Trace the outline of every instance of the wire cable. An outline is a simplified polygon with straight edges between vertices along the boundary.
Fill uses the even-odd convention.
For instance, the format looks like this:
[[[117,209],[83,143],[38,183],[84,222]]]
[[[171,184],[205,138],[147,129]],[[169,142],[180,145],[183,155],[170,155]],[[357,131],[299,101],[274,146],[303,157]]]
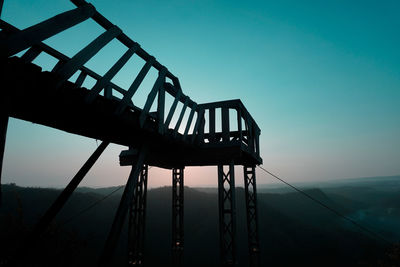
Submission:
[[[103,201],[105,200],[124,187],[124,185],[122,185],[117,188],[102,198],[93,203],[87,207],[83,209],[66,220],[59,225],[62,226],[69,223],[78,217],[85,213],[99,204]],[[148,166],[148,170],[149,170],[154,166],[150,166],[149,168]]]
[[[124,187],[125,186],[121,185],[110,193],[88,206],[72,216],[68,219],[61,223],[60,226],[62,226],[69,223],[81,215],[93,208],[99,204]]]
[[[351,223],[358,228],[369,234],[374,237],[383,241],[391,245],[393,245],[393,243],[381,235],[365,227],[349,217],[330,207],[307,193],[296,187],[285,181],[281,178],[267,170],[259,165],[258,166],[259,168],[268,174],[285,184],[293,189],[299,193],[310,199],[321,206],[327,209],[338,216]]]

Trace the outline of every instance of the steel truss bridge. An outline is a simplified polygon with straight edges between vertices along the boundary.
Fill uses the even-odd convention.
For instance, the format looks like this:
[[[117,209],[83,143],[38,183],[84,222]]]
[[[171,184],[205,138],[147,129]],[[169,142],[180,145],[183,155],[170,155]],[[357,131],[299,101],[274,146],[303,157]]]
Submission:
[[[199,104],[184,94],[178,79],[170,71],[97,11],[94,6],[82,0],[71,0],[77,8],[60,14],[25,29],[21,30],[0,19],[0,56],[2,88],[0,102],[0,174],[2,166],[8,121],[12,117],[44,125],[82,136],[98,139],[102,142],[39,221],[27,243],[33,245],[38,236],[43,233],[110,142],[129,147],[120,153],[120,165],[132,167],[106,242],[98,262],[98,266],[109,266],[125,220],[129,220],[127,265],[141,266],[143,262],[143,249],[148,171],[148,165],[172,169],[172,257],[174,266],[183,266],[184,230],[184,166],[217,166],[218,180],[220,253],[221,266],[237,266],[236,252],[235,187],[234,165],[243,165],[248,237],[249,266],[259,266],[259,247],[255,166],[261,163],[259,144],[260,129],[240,100],[231,100]],[[106,30],[71,58],[47,45],[43,41],[90,18]],[[114,39],[126,46],[127,50],[104,75],[100,75],[83,65]],[[110,81],[134,54],[146,61],[129,88],[122,88]],[[131,99],[151,69],[155,69],[159,74],[148,94],[144,107],[139,109]],[[32,62],[43,52],[58,61],[52,71],[44,71]],[[96,80],[95,85],[91,89],[82,86],[87,76]],[[174,100],[170,108],[166,111],[165,98],[168,93]],[[229,123],[237,119],[237,130]],[[178,102],[183,104],[182,110],[177,111]],[[221,120],[216,119],[216,112],[220,112]],[[157,111],[150,111],[154,102]],[[175,114],[178,118],[174,124],[172,119]],[[70,78],[77,73],[76,81]]]

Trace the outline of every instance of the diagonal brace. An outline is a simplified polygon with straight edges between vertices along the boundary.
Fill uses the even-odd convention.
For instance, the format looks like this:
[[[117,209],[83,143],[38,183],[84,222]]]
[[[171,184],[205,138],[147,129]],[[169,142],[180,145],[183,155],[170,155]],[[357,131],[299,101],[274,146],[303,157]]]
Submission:
[[[137,187],[138,179],[140,173],[147,153],[147,147],[143,146],[140,150],[136,162],[132,162],[132,168],[127,182],[118,208],[112,225],[107,239],[103,250],[99,260],[99,266],[110,266],[112,258],[112,256],[120,236],[121,231],[131,202],[132,202],[134,195],[135,188]]]
[[[36,226],[33,233],[33,237],[37,237],[39,235],[44,231],[45,231],[48,226],[65,204],[74,191],[85,176],[100,156],[105,149],[109,144],[111,142],[103,141],[85,163],[73,178],[67,186],[61,193],[52,205],[46,212],[39,222]]]
[[[2,174],[2,172],[3,160],[5,147],[7,130],[8,124],[8,115],[4,114],[0,114],[0,207],[2,203],[1,180]]]

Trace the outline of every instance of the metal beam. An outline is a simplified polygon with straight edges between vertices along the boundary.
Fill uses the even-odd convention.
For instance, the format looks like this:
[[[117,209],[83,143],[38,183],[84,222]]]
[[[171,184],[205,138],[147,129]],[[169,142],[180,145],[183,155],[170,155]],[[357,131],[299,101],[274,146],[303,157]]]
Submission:
[[[99,266],[110,266],[113,254],[119,238],[125,219],[127,213],[134,196],[134,192],[137,185],[140,172],[141,172],[144,160],[147,153],[147,149],[144,145],[138,152],[138,156],[135,162],[132,162],[132,168],[126,185],[118,208],[112,225],[107,239],[103,250],[99,260]]]
[[[139,118],[140,127],[143,127],[146,119],[148,115],[156,95],[158,92],[160,88],[164,84],[165,80],[166,74],[168,71],[164,66],[159,73],[159,74],[157,79],[154,84],[152,89],[148,95],[146,102],[140,115]]]
[[[100,35],[94,40],[76,54],[69,60],[67,62],[59,61],[53,69],[52,71],[56,73],[61,77],[63,81],[67,80],[99,51],[110,42],[117,36],[123,32],[116,25],[105,32]]]
[[[235,192],[234,167],[234,163],[232,162],[228,165],[228,170],[225,174],[223,165],[218,165],[218,187],[219,209],[219,220],[220,242],[220,256],[221,266],[227,267],[228,266],[234,266],[236,263],[236,215]]]
[[[257,207],[257,199],[256,184],[256,180],[255,165],[251,166],[243,166],[244,174],[245,195],[246,201],[247,227],[248,237],[249,261],[249,267],[259,267],[259,241]]]
[[[78,24],[92,16],[96,11],[94,7],[90,4],[87,4],[72,10],[67,11],[35,25],[13,34],[4,40],[0,41],[0,46],[3,50],[2,54],[6,56],[11,56],[42,41]]]
[[[181,111],[180,115],[177,122],[176,123],[174,130],[174,136],[176,136],[178,132],[179,128],[184,116],[187,106],[189,102],[189,97],[186,97],[186,99],[182,108]]]
[[[156,58],[152,57],[151,57],[142,68],[129,88],[120,102],[115,112],[116,115],[120,115],[126,108],[134,95],[143,81],[145,77],[154,63]]]
[[[197,117],[195,125],[193,129],[191,141],[191,143],[194,143],[196,139],[201,131],[201,130],[198,129],[200,128],[204,118],[204,113],[205,113],[204,109],[198,109]]]
[[[224,143],[228,143],[230,140],[230,128],[229,123],[230,125],[229,116],[229,108],[224,108],[224,106],[221,110],[222,131],[222,140]]]
[[[165,90],[162,86],[161,88],[160,86],[158,94],[157,113],[158,128],[158,132],[161,134],[165,133],[164,132],[164,122],[165,104]]]
[[[138,182],[134,191],[133,201],[131,203],[129,211],[128,239],[128,266],[143,266],[144,239],[145,226],[146,206],[147,187],[148,173],[148,165],[143,165],[140,173]]]
[[[88,103],[92,103],[96,96],[108,85],[110,81],[121,69],[126,63],[133,55],[138,48],[138,45],[132,47],[128,49],[114,65],[103,75],[101,79],[99,79],[90,91],[86,98],[86,102]]]
[[[173,266],[183,266],[183,260],[184,238],[184,168],[174,168],[172,171],[172,234],[172,254]]]
[[[214,108],[210,108],[209,111],[209,137],[208,139],[210,143],[214,143],[216,141],[215,137],[216,129],[216,115],[215,113],[216,109]]]
[[[179,90],[176,96],[175,97],[173,104],[172,104],[169,112],[166,119],[165,123],[165,127],[168,128],[173,116],[176,109],[178,103],[181,97],[182,93],[183,92]]]
[[[75,82],[75,84],[77,87],[81,87],[83,83],[87,76],[87,73],[84,71],[82,69],[78,77]]]
[[[242,142],[243,135],[242,128],[242,119],[241,110],[239,109],[235,110],[237,111],[237,122],[239,135],[238,138],[239,141]]]
[[[62,208],[82,180],[100,156],[105,149],[109,144],[111,142],[103,141],[85,163],[73,178],[67,186],[61,193],[52,205],[46,212],[35,227],[32,237],[36,238],[44,231],[45,231],[51,222]]]
[[[28,63],[31,62],[39,56],[42,51],[42,50],[38,45],[34,45],[25,52],[21,57],[21,58],[23,61]]]
[[[190,112],[189,116],[186,126],[184,133],[183,140],[186,140],[187,137],[191,126],[192,122],[197,106],[197,105],[195,102],[193,107]]]
[[[2,170],[4,154],[6,139],[7,129],[8,125],[8,121],[9,117],[5,113],[1,113],[3,114],[0,114],[0,207],[2,203],[1,178],[2,178]]]

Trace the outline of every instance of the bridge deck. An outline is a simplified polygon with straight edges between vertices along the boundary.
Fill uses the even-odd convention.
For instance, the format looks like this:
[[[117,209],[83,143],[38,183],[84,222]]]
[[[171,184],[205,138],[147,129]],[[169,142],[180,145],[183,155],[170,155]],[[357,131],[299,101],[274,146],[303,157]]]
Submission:
[[[240,100],[235,100],[198,104],[184,94],[178,78],[118,28],[104,17],[90,4],[82,0],[71,0],[78,7],[22,30],[0,20],[0,52],[1,70],[1,112],[7,115],[80,135],[116,143],[134,148],[146,144],[150,152],[146,159],[146,163],[161,167],[194,166],[226,164],[234,160],[235,164],[255,165],[261,163],[259,144],[260,129]],[[106,31],[70,58],[42,42],[47,39],[88,19],[92,19]],[[120,42],[128,49],[104,75],[99,75],[92,70],[85,67],[85,63],[113,40]],[[132,83],[129,88],[121,88],[112,82],[113,78],[135,54],[144,60],[144,64]],[[149,92],[143,108],[138,108],[132,102],[132,98],[150,70],[158,70],[158,76]],[[51,72],[42,71],[41,67],[32,63],[42,52],[58,61]],[[89,89],[81,87],[88,76],[95,80],[95,85]],[[166,110],[165,97],[167,93],[174,99],[172,105]],[[178,102],[183,104],[182,110],[177,110]],[[221,120],[217,120],[216,112],[221,112]],[[75,81],[70,80],[75,74],[79,74]],[[236,129],[230,125],[234,120],[237,125]],[[15,55],[26,50],[19,58]],[[155,104],[156,111],[150,112]],[[112,92],[118,92],[119,98]],[[64,40],[71,43],[75,40]]]
[[[249,149],[245,142],[238,140],[238,132],[231,132],[232,139],[227,143],[220,142],[216,143],[204,142],[197,137],[190,133],[183,141],[183,135],[170,128],[160,135],[158,128],[158,124],[156,116],[149,114],[143,127],[140,126],[139,118],[142,111],[132,105],[121,114],[116,116],[115,111],[120,103],[119,99],[110,99],[98,94],[94,102],[88,104],[85,100],[90,91],[86,88],[78,87],[73,83],[66,82],[56,90],[56,86],[59,81],[58,75],[51,72],[43,72],[41,68],[31,63],[27,63],[16,57],[1,61],[1,73],[2,89],[1,106],[10,116],[80,135],[101,140],[108,140],[113,143],[133,147],[137,147],[145,143],[149,146],[149,154],[146,161],[150,165],[168,168],[180,166],[197,166],[227,164],[233,159],[236,164],[259,164],[262,160]],[[222,133],[215,133],[215,139],[222,139]],[[203,138],[207,140],[211,135],[206,133]]]

